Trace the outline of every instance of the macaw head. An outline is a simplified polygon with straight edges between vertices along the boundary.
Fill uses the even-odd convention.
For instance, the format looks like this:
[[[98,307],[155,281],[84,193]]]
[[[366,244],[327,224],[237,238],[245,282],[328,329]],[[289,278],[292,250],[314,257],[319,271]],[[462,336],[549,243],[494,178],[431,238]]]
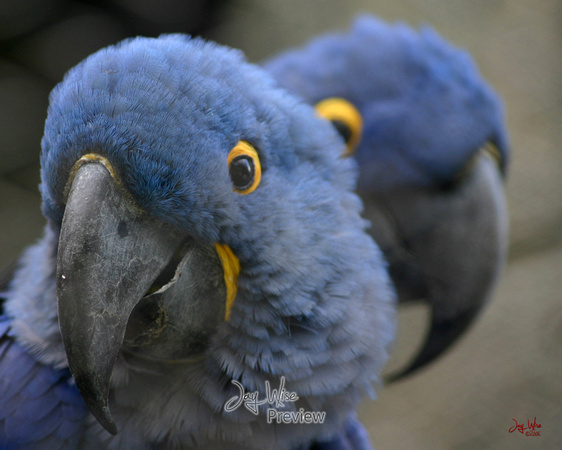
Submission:
[[[315,115],[313,108],[285,92],[261,69],[245,62],[240,52],[180,35],[167,35],[157,39],[135,38],[97,52],[69,72],[52,93],[41,149],[43,212],[60,235],[57,260],[58,315],[69,366],[79,389],[94,415],[108,431],[117,432],[108,401],[113,386],[123,380],[111,380],[112,374],[133,360],[147,371],[166,365],[196,367],[208,381],[199,403],[206,404],[215,421],[223,420],[222,405],[231,389],[230,379],[238,380],[249,389],[263,389],[265,378],[283,376],[302,397],[310,396],[340,405],[350,403],[355,388],[369,383],[380,372],[392,334],[393,296],[379,251],[364,230],[360,200],[354,195],[355,163],[339,157],[344,145],[331,125]],[[339,376],[329,377],[332,366]],[[199,392],[199,384],[189,388]]]
[[[423,300],[431,306],[432,327],[419,354],[403,373],[409,373],[431,361],[454,342],[470,324],[489,296],[505,259],[507,243],[507,216],[502,184],[508,162],[508,144],[502,102],[481,76],[469,55],[447,43],[431,29],[414,30],[403,24],[389,25],[371,17],[358,18],[349,33],[330,34],[316,38],[301,49],[290,50],[262,64],[283,87],[317,107],[319,114],[333,122],[348,145],[346,156],[353,155],[360,167],[358,190],[365,204],[365,216],[374,224],[371,233],[384,252],[401,302]]]
[[[504,122],[503,108],[496,94],[481,77],[470,55],[448,44],[435,31],[427,27],[418,32],[405,25],[390,25],[371,17],[358,18],[348,34],[333,33],[314,39],[303,49],[289,50],[265,62],[264,67],[275,77],[279,84],[312,104],[316,104],[328,98],[341,98],[351,103],[361,115],[363,125],[354,155],[361,167],[359,185],[360,191],[379,192],[401,187],[446,185],[463,170],[476,149],[488,142],[495,147],[495,156],[503,173],[508,163],[508,145]]]

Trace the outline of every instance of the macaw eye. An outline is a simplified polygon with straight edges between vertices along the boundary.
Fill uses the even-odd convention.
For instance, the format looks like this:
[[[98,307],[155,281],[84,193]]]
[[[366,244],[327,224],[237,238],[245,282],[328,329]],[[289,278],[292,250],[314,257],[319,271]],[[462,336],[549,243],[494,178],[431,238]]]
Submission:
[[[322,117],[332,122],[334,126],[343,139],[347,146],[346,150],[342,156],[346,157],[353,154],[360,140],[363,126],[362,118],[358,110],[348,101],[342,98],[338,98],[334,97],[323,100],[316,104],[316,111]]]
[[[261,166],[258,154],[254,147],[245,141],[239,141],[235,147],[229,153],[227,160],[230,175],[233,185],[235,191],[243,195],[253,192],[259,184],[261,179]]]

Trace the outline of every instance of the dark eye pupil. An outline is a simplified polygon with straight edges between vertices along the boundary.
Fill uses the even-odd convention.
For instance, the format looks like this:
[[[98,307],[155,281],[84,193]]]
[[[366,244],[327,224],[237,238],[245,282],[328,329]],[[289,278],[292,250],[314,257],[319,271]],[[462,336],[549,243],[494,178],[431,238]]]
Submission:
[[[231,162],[229,169],[230,176],[236,189],[243,190],[249,188],[252,184],[254,180],[254,163],[251,157],[246,155],[241,155],[234,158]]]
[[[347,145],[350,141],[352,137],[352,131],[348,125],[344,122],[340,120],[334,119],[335,120],[331,120],[331,122],[336,129],[339,134],[341,135],[344,140],[344,141]]]

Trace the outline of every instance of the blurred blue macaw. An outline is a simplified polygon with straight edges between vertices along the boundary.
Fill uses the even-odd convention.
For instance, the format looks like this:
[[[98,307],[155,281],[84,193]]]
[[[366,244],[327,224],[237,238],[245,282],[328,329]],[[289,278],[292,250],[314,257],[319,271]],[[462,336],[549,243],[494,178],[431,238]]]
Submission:
[[[390,25],[368,16],[357,19],[349,34],[330,34],[317,38],[301,49],[287,51],[262,64],[276,79],[280,85],[317,107],[319,114],[333,122],[347,144],[345,155],[353,153],[360,166],[358,188],[365,205],[364,215],[372,222],[371,234],[382,249],[389,263],[389,271],[402,303],[422,300],[430,305],[432,322],[424,344],[410,364],[390,378],[400,378],[429,363],[451,345],[473,321],[491,294],[505,260],[508,237],[508,223],[503,184],[508,158],[508,143],[502,105],[498,97],[481,77],[468,54],[449,45],[432,30],[427,27],[418,32],[402,24]]]
[[[246,63],[240,52],[186,36],[170,35],[156,39],[136,38],[99,51],[70,71],[51,94],[41,153],[42,210],[47,220],[44,237],[24,253],[1,295],[0,346],[0,448],[370,448],[367,435],[353,413],[362,392],[372,393],[372,383],[378,381],[394,331],[395,295],[381,252],[367,232],[355,186],[356,162],[340,158],[343,143],[336,130],[311,107],[279,87],[263,69]]]

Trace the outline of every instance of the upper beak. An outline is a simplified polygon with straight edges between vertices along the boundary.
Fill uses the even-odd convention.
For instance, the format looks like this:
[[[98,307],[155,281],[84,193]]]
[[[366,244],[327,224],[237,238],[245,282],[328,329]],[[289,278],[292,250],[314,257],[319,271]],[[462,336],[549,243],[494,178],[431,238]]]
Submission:
[[[431,326],[419,353],[404,369],[390,376],[390,381],[401,378],[428,364],[450,347],[472,323],[490,295],[506,257],[508,230],[506,205],[503,193],[503,179],[495,161],[481,152],[470,170],[458,184],[448,190],[405,190],[366,201],[366,215],[375,225],[372,230],[373,237],[380,245],[389,263],[389,271],[398,292],[400,302],[405,303],[420,300],[428,304],[431,310]]]
[[[160,348],[165,358],[188,356],[195,351],[201,351],[201,344],[218,322],[224,318],[224,303],[226,295],[220,260],[212,247],[197,243],[185,234],[154,218],[136,206],[130,196],[120,184],[108,161],[99,157],[80,160],[69,183],[65,212],[61,228],[57,260],[57,290],[59,323],[69,365],[77,386],[94,416],[110,433],[117,433],[117,427],[110,413],[108,401],[111,374],[117,358],[124,345],[133,350],[153,345]],[[174,320],[183,322],[168,326]]]

